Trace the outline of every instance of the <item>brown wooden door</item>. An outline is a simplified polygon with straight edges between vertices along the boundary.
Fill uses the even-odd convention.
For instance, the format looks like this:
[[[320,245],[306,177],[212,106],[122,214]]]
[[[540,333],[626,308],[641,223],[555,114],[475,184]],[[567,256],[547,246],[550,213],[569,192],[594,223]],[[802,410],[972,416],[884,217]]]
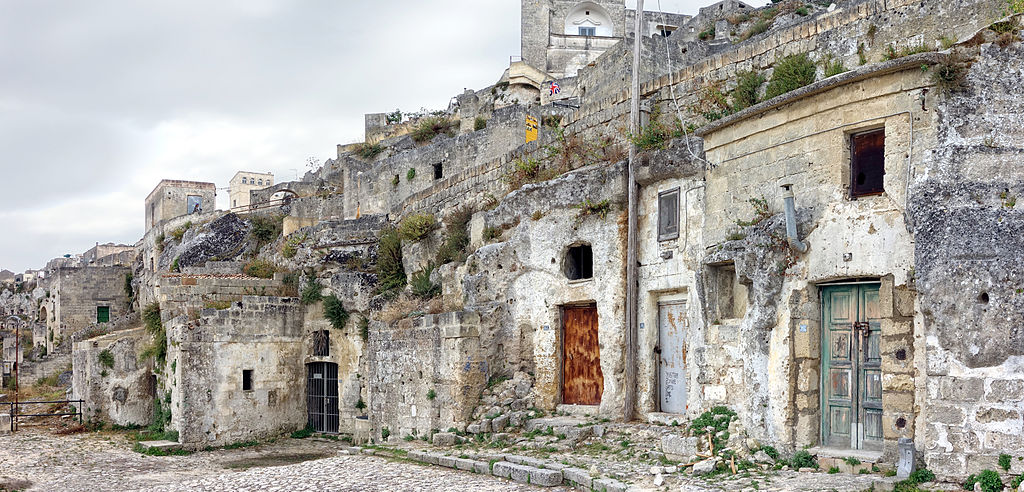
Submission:
[[[596,306],[565,307],[563,311],[564,334],[563,359],[563,403],[570,404],[596,405],[600,403],[603,390],[603,376],[600,365],[598,334],[598,324]]]

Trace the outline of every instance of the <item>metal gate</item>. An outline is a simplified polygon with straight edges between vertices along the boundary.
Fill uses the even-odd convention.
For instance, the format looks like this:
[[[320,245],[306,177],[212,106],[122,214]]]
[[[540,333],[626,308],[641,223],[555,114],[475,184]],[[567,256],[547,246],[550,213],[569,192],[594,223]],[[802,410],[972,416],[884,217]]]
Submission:
[[[339,427],[338,368],[337,364],[329,362],[315,362],[307,364],[307,406],[308,420],[307,425],[316,432],[331,433],[337,433]]]
[[[686,336],[686,301],[672,301],[658,304],[659,346],[660,350],[659,363],[659,393],[661,412],[682,414],[686,412],[687,404],[687,384],[686,371],[687,353],[685,344]]]

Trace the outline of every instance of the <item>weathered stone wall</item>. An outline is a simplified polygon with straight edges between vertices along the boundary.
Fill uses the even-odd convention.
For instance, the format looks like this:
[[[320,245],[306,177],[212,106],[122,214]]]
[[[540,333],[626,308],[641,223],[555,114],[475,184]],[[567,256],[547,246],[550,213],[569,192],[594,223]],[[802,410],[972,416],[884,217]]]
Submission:
[[[282,285],[280,280],[256,278],[237,274],[207,274],[203,275],[187,274],[164,274],[160,281],[160,306],[172,316],[187,313],[197,313],[207,307],[208,303],[227,302],[238,302],[245,296],[260,296],[277,295]]]
[[[142,327],[75,343],[73,354],[72,399],[84,400],[82,410],[86,420],[98,420],[119,425],[149,425],[153,417],[153,403],[156,389],[152,374],[152,358],[140,359],[140,355],[151,342],[151,337]]]
[[[426,435],[432,430],[465,424],[471,418],[472,412],[487,381],[489,370],[487,359],[480,354],[480,315],[467,312],[452,312],[402,320],[392,325],[376,322],[370,326],[368,346],[368,410],[374,430],[374,439],[380,441],[382,429],[387,428],[392,439],[397,440],[409,435]]]
[[[412,196],[422,201],[426,194],[434,195],[444,189],[448,198],[456,195],[460,198],[501,177],[492,172],[498,166],[495,159],[522,145],[525,140],[525,117],[528,111],[519,105],[495,111],[484,130],[453,137],[439,136],[431,143],[400,152],[390,157],[372,162],[366,162],[350,157],[342,164],[345,175],[344,211],[346,218],[354,218],[363,214],[402,214],[409,209],[405,204]],[[442,177],[435,180],[433,167],[439,163],[442,167]],[[415,176],[409,181],[410,168],[415,170]]]
[[[188,197],[194,195],[201,198],[201,212],[209,212],[216,209],[216,188],[214,183],[210,183],[176,180],[162,180],[145,200],[145,226],[147,231],[161,222],[181,216],[192,214],[193,210],[188,210]]]
[[[97,307],[104,306],[109,307],[109,317],[111,321],[124,316],[128,310],[128,296],[125,290],[125,277],[132,271],[127,266],[62,268],[57,270],[51,289],[53,311],[52,316],[47,322],[48,330],[53,332],[52,340],[47,335],[47,348],[49,352],[64,339],[74,333],[97,323]]]
[[[190,447],[198,448],[263,438],[302,428],[306,421],[303,351],[303,307],[293,298],[244,296],[240,302],[224,310],[205,309],[197,321],[182,315],[165,321],[168,337],[167,372],[169,380],[163,389],[171,393],[172,416],[171,427],[179,432],[179,441]],[[253,389],[247,391],[242,388],[243,370],[253,370]]]
[[[941,477],[960,477],[986,468],[997,469],[996,460],[1001,452],[1016,456],[1024,454],[1022,411],[1024,403],[1024,301],[1020,288],[1024,281],[1021,253],[1024,249],[1024,216],[1016,200],[1024,193],[1024,174],[1021,170],[1024,123],[1019,108],[1019,89],[1024,83],[1024,48],[1019,41],[1004,47],[989,43],[979,45],[976,59],[967,73],[967,88],[938,98],[934,110],[939,144],[924,155],[911,189],[912,197],[908,210],[915,237],[914,245],[919,313],[915,328],[925,335],[928,361],[917,368],[928,375],[923,418],[925,462]],[[1013,459],[1015,473],[1021,472],[1021,463]]]

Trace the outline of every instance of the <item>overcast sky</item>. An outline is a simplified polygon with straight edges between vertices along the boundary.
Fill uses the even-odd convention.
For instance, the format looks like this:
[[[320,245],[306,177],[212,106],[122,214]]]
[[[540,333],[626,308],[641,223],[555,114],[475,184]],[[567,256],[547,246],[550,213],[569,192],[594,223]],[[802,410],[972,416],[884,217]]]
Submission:
[[[143,200],[161,178],[211,181],[224,188],[236,170],[272,171],[279,183],[302,175],[309,157],[322,161],[333,156],[336,144],[362,140],[363,113],[446,107],[450,98],[466,88],[480,89],[494,83],[508,65],[509,55],[519,55],[520,2],[513,0],[381,0],[366,2],[327,0],[203,0],[148,1],[0,0],[0,269],[42,268],[50,258],[83,252],[98,242],[134,243],[144,234]],[[661,0],[665,11],[691,13],[712,1]],[[227,190],[218,190],[218,206],[226,207]],[[658,1],[645,0],[646,10],[656,10]]]

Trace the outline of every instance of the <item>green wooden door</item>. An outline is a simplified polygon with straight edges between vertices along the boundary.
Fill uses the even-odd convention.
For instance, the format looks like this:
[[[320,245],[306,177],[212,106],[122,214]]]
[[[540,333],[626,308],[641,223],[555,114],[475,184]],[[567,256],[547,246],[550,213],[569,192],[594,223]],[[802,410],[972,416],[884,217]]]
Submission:
[[[882,417],[880,334],[880,324],[878,314],[878,284],[829,286],[822,289],[823,314],[822,325],[822,443],[828,447],[881,450],[882,442]]]
[[[97,306],[97,323],[104,323],[109,322],[110,314],[110,306]]]

